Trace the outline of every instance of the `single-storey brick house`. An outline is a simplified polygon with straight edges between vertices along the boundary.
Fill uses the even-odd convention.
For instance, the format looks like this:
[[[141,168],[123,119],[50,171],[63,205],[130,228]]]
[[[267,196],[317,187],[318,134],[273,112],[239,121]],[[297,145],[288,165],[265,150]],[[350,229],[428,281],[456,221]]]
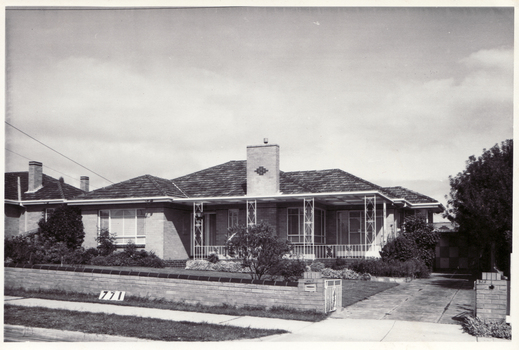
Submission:
[[[37,229],[39,220],[44,218],[58,206],[73,198],[78,196],[88,191],[88,177],[84,176],[81,177],[81,182],[82,190],[65,183],[62,179],[56,179],[47,175],[42,172],[42,163],[34,161],[29,162],[29,163],[29,171],[23,172],[11,172],[5,173],[4,190],[4,233],[5,237],[11,237],[19,234],[33,231]]]
[[[118,243],[124,244],[131,241],[162,258],[176,260],[205,257],[212,252],[224,254],[227,231],[230,226],[237,224],[251,224],[265,221],[274,227],[277,235],[294,243],[294,252],[309,258],[323,258],[377,256],[380,249],[387,239],[396,235],[405,215],[423,213],[431,223],[433,214],[444,211],[443,205],[430,197],[399,187],[381,187],[338,169],[307,171],[284,172],[279,169],[279,145],[265,144],[247,147],[247,160],[232,161],[171,180],[145,175],[76,196],[65,203],[81,207],[86,236],[84,246],[96,246],[95,239],[101,229],[106,229],[117,235]]]

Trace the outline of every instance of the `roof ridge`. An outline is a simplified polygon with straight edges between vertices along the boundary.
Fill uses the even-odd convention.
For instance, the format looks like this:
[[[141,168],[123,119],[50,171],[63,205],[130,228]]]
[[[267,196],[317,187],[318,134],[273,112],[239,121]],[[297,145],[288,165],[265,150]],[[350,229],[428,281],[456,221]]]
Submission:
[[[62,199],[66,199],[64,194],[62,186],[62,182],[58,180],[57,185],[58,183],[58,188],[61,195]]]
[[[165,196],[168,196],[167,192],[160,186],[159,185],[152,175],[149,174],[143,175],[148,178],[159,191],[160,192]]]
[[[186,198],[190,198],[189,197],[186,192],[184,192],[178,185],[177,186],[173,180],[169,180]]]

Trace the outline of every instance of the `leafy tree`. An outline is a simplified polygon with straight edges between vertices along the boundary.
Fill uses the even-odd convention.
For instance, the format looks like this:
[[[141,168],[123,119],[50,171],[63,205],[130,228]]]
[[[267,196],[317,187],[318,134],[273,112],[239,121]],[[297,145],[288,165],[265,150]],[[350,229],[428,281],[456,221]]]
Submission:
[[[47,221],[41,219],[38,224],[39,227],[38,232],[39,236],[45,241],[52,243],[62,242],[70,249],[78,249],[83,243],[85,234],[82,219],[81,210],[77,207],[62,205],[55,209],[53,213],[48,217]]]
[[[290,253],[290,245],[288,241],[280,239],[273,234],[273,228],[266,223],[262,222],[260,224],[249,226],[236,226],[229,228],[228,235],[227,246],[230,256],[241,258],[243,266],[249,269],[251,278],[259,280],[266,276],[273,274],[282,261],[284,255]]]
[[[467,235],[469,242],[480,250],[480,270],[490,271],[493,258],[495,256],[495,266],[509,274],[512,232],[513,140],[506,140],[499,145],[497,144],[489,150],[483,150],[483,154],[477,158],[471,155],[466,163],[466,169],[453,177],[449,177],[451,189],[446,212],[444,216],[459,226],[459,232]]]

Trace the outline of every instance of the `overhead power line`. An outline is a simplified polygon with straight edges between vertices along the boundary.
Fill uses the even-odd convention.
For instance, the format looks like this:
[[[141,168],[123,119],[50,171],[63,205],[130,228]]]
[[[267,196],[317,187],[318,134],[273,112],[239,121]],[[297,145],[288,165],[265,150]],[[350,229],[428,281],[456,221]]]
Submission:
[[[113,184],[114,183],[110,180],[95,172],[72,159],[68,157],[56,150],[40,141],[25,132],[5,121],[5,123],[18,131],[32,139],[46,147],[65,158],[80,166],[85,169],[98,176]]]
[[[64,173],[60,171],[45,165],[45,168],[48,169],[52,170],[69,178],[73,179],[77,181],[81,181],[81,180],[75,177]],[[5,150],[17,155],[28,160],[32,160],[32,159],[22,155],[9,149],[5,148]],[[94,190],[99,188],[90,186],[91,190]]]

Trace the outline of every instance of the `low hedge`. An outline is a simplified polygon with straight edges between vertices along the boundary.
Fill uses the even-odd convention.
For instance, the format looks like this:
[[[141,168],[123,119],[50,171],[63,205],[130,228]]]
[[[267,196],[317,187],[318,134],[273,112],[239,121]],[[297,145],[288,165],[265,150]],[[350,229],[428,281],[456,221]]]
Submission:
[[[463,322],[462,326],[465,332],[470,334],[474,336],[483,337],[490,337],[507,339],[511,339],[511,325],[506,323],[503,320],[502,322],[487,320],[480,319],[479,317],[466,317]]]
[[[403,261],[394,260],[390,261],[379,259],[361,259],[363,260],[358,260],[351,263],[350,268],[354,271],[360,274],[367,273],[374,276],[389,277],[399,277],[422,278],[428,278],[430,275],[430,270],[423,261],[414,259]]]

